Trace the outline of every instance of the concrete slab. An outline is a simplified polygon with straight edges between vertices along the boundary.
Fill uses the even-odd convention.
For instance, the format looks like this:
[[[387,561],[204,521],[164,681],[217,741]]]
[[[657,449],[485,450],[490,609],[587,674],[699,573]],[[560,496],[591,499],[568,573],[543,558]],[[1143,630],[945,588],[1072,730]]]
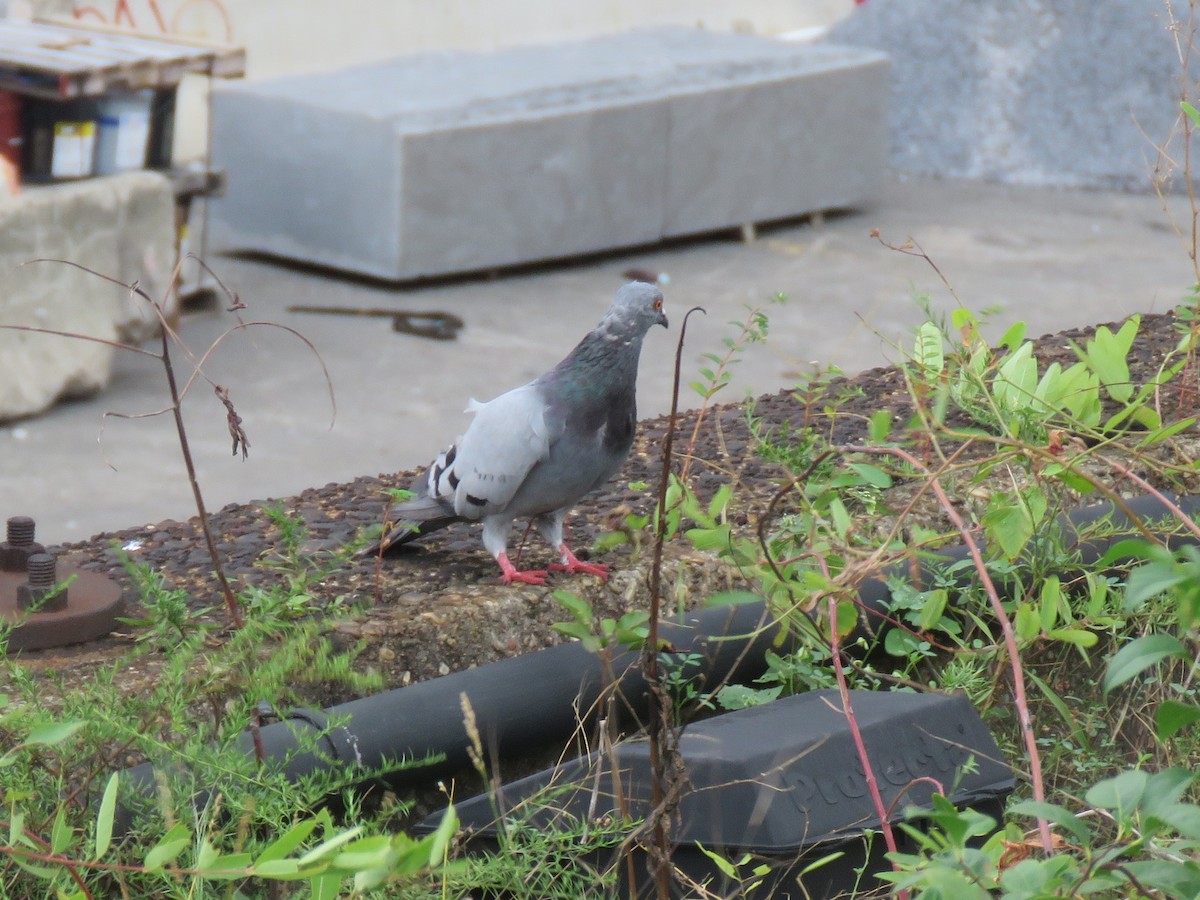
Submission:
[[[229,175],[226,197],[213,205],[212,246],[255,250],[383,278],[400,279],[481,270],[636,245],[659,239],[867,202],[881,185],[885,148],[886,57],[876,51],[800,44],[681,28],[657,28],[573,42],[508,49],[487,54],[431,53],[325,74],[219,85],[213,96],[213,158]]]
[[[911,235],[937,260],[965,303],[977,310],[995,306],[993,338],[1015,319],[1027,320],[1031,335],[1108,321],[1136,311],[1167,311],[1183,297],[1195,278],[1183,245],[1153,198],[1119,193],[1052,191],[962,182],[891,181],[874,210],[768,229],[751,245],[723,238],[678,242],[587,261],[520,272],[496,280],[465,279],[406,290],[248,259],[215,256],[210,262],[247,305],[242,318],[276,321],[301,330],[316,343],[335,383],[338,407],[334,426],[319,366],[299,342],[278,329],[244,332],[227,339],[209,362],[209,377],[229,388],[252,442],[249,460],[231,457],[224,410],[204,383],[195,386],[185,411],[201,480],[211,506],[294,494],[307,487],[423,465],[465,426],[467,397],[487,398],[530,379],[560,359],[601,315],[630,265],[670,273],[666,296],[673,329],[650,334],[640,369],[639,410],[646,417],[669,408],[674,346],[684,310],[699,304],[709,313],[690,322],[683,371],[695,379],[702,352],[717,351],[750,305],[765,304],[779,291],[791,296],[787,304],[769,307],[772,324],[769,344],[750,348],[733,368],[734,382],[718,397],[731,401],[793,385],[814,359],[856,371],[896,359],[922,317],[913,293],[929,293],[935,310],[951,309],[954,300],[922,261],[884,249],[868,235],[873,227],[898,243]],[[163,408],[165,394],[161,373],[145,358],[118,356],[109,388],[100,396],[59,406],[42,417],[0,427],[0,520],[19,513],[33,515],[45,544],[84,538],[97,532],[192,515],[190,496],[168,418],[107,420],[105,412],[143,413]],[[386,319],[288,314],[289,304],[406,309],[441,309],[461,316],[467,325],[456,342],[436,342],[395,334]],[[235,321],[216,306],[184,314],[180,334],[199,351]],[[1174,201],[1170,211],[1186,223],[1186,205]],[[695,407],[700,399],[685,388],[683,404]]]

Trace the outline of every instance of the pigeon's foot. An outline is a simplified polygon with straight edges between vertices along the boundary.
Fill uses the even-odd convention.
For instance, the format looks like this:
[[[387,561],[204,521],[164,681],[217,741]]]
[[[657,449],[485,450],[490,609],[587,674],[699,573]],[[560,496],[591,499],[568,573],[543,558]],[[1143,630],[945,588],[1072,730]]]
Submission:
[[[554,563],[549,566],[551,570],[568,572],[574,574],[590,574],[599,576],[603,580],[607,580],[610,570],[609,565],[588,563],[578,559],[564,543],[559,548],[562,558],[562,563]]]
[[[501,553],[495,558],[502,571],[502,582],[507,585],[515,582],[536,585],[544,585],[548,574],[546,570],[519,570],[510,562],[505,553]]]

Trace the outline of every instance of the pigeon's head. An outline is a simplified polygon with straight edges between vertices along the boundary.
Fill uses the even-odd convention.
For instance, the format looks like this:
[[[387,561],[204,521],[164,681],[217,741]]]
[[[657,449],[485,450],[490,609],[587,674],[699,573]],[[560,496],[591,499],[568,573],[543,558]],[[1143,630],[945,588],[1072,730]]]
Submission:
[[[668,320],[665,314],[663,296],[661,292],[655,285],[634,280],[619,290],[613,303],[605,317],[605,325],[618,325],[623,330],[627,329],[639,334],[645,334],[653,324],[668,327]]]

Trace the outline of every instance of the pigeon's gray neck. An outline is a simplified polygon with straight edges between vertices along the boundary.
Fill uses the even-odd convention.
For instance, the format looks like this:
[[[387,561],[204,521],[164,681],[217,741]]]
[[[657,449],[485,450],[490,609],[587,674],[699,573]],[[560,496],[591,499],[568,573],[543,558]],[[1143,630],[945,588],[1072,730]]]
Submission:
[[[638,364],[644,332],[619,317],[609,316],[590,332],[554,370],[556,376],[592,386],[601,390],[630,385],[636,380]]]
[[[594,330],[592,334],[610,344],[639,346],[645,333],[645,329],[639,329],[636,325],[620,315],[611,313],[604,317]]]

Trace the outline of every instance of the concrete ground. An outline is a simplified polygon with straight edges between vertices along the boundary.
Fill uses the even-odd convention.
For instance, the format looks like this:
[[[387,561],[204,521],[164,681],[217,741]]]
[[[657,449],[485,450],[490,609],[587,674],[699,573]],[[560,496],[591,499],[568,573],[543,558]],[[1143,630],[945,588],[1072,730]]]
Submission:
[[[314,343],[332,381],[337,411],[332,410],[319,361],[300,341],[281,329],[251,329],[228,336],[206,363],[207,376],[230,391],[251,443],[249,460],[231,457],[224,410],[205,382],[195,382],[184,411],[208,508],[290,495],[325,483],[421,466],[465,427],[467,398],[486,399],[534,377],[558,361],[599,318],[629,267],[668,273],[665,292],[673,329],[650,334],[643,354],[639,401],[643,417],[668,411],[675,342],[684,311],[696,304],[708,310],[688,325],[684,381],[697,379],[702,353],[720,353],[749,308],[784,293],[788,303],[769,306],[771,341],[745,350],[721,399],[729,401],[790,386],[816,361],[854,372],[899,358],[922,314],[914,296],[928,293],[937,309],[949,310],[955,301],[925,261],[884,248],[868,235],[876,227],[893,244],[915,237],[972,310],[993,309],[994,335],[1017,319],[1028,323],[1030,336],[1174,307],[1195,280],[1185,246],[1156,198],[1138,195],[1061,191],[959,182],[892,182],[871,209],[760,229],[757,241],[746,244],[726,234],[523,271],[414,287],[381,285],[254,259],[215,257],[211,265],[247,306],[241,317],[294,327]],[[108,390],[89,400],[64,403],[41,417],[0,427],[0,517],[32,515],[45,544],[79,540],[100,532],[195,514],[170,417],[123,419],[105,414],[142,415],[166,406],[162,369],[146,357],[124,354]],[[389,319],[288,313],[289,304],[446,311],[466,321],[456,341],[438,342],[394,333]],[[185,313],[179,334],[197,356],[235,321],[221,304]],[[1182,201],[1169,208],[1179,223],[1189,221]],[[697,406],[699,397],[685,387],[682,402]]]

